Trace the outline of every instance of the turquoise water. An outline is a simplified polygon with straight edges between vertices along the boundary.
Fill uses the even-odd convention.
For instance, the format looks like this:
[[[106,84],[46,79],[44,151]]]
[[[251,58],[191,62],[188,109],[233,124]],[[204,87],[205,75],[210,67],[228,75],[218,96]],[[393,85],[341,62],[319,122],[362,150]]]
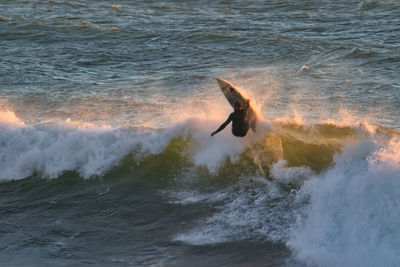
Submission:
[[[399,264],[398,194],[400,186],[399,152],[400,82],[398,75],[400,68],[400,3],[396,1],[231,1],[36,1],[0,1],[0,200],[1,212],[0,263],[10,266],[244,266],[276,265],[301,266],[391,266]],[[209,136],[228,116],[231,109],[218,88],[216,76],[228,80],[248,96],[260,116],[259,130],[243,139],[233,138],[228,128],[213,138]]]

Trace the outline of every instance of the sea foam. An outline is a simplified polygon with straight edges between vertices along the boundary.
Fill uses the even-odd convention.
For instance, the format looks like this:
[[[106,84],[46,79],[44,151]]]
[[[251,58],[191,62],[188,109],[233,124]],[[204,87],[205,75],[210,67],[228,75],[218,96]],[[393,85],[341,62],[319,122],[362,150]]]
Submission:
[[[26,178],[35,175],[42,177],[56,178],[66,171],[75,171],[85,178],[104,174],[109,168],[116,164],[125,156],[134,150],[141,154],[153,154],[160,153],[167,145],[169,141],[175,134],[176,128],[161,132],[155,131],[138,132],[115,128],[94,128],[88,127],[78,128],[65,123],[58,123],[50,125],[22,125],[3,123],[0,127],[0,142],[1,146],[0,155],[0,179],[5,180]]]
[[[398,223],[400,219],[400,212],[398,208],[400,201],[400,158],[399,149],[400,141],[394,137],[389,143],[379,145],[371,140],[346,148],[343,153],[335,157],[336,166],[323,174],[305,182],[298,195],[299,201],[309,198],[309,204],[300,212],[296,223],[291,230],[290,237],[287,243],[293,250],[297,259],[312,265],[323,266],[397,266],[400,262],[400,256],[398,252],[400,248],[400,233]]]
[[[225,162],[228,157],[234,160],[238,159],[240,154],[246,147],[247,139],[238,142],[228,130],[214,137],[209,136],[217,122],[200,119],[191,119],[174,125],[165,129],[142,129],[99,127],[86,124],[82,127],[70,121],[48,124],[25,124],[16,119],[9,122],[0,123],[0,143],[1,147],[0,154],[0,180],[22,179],[35,175],[41,177],[56,178],[66,171],[75,171],[84,178],[89,178],[95,176],[101,176],[133,151],[137,160],[148,155],[162,153],[173,138],[181,138],[186,141],[190,140],[185,149],[195,166],[204,166],[211,172],[217,171]]]

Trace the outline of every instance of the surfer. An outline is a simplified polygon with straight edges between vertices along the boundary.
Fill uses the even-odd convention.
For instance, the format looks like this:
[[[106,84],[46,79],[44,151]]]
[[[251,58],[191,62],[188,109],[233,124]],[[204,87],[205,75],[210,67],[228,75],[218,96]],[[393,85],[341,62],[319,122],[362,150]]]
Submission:
[[[247,133],[250,127],[248,117],[248,111],[250,106],[249,101],[251,100],[247,100],[247,104],[245,109],[243,106],[243,104],[241,100],[237,100],[234,105],[234,112],[231,113],[228,118],[217,130],[210,134],[213,136],[224,129],[231,121],[232,123],[232,134],[235,136],[240,137],[244,137]]]

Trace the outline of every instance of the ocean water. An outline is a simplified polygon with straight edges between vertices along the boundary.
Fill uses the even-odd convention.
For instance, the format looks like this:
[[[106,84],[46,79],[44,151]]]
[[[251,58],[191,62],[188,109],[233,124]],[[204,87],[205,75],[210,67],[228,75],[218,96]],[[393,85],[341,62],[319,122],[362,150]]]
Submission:
[[[0,0],[0,266],[396,266],[400,265],[400,77],[400,2],[396,0],[360,1],[234,1],[155,0],[151,1],[59,0]],[[233,138],[228,127],[213,138],[209,136],[227,117],[232,110],[219,89],[215,77],[227,79],[249,97],[260,118],[257,133],[250,132],[245,138]]]

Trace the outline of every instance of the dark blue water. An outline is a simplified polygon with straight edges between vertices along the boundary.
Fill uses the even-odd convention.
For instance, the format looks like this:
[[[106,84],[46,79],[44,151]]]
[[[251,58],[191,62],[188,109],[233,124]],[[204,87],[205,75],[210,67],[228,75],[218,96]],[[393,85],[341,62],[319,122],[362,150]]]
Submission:
[[[0,262],[8,266],[280,266],[395,266],[399,264],[398,193],[400,189],[399,123],[400,119],[400,3],[396,1],[233,1],[52,1],[15,1],[1,0],[0,5],[0,210]],[[210,134],[232,111],[218,87],[215,77],[225,78],[243,91],[261,116],[259,130],[242,139],[232,137],[228,128],[211,139]]]

